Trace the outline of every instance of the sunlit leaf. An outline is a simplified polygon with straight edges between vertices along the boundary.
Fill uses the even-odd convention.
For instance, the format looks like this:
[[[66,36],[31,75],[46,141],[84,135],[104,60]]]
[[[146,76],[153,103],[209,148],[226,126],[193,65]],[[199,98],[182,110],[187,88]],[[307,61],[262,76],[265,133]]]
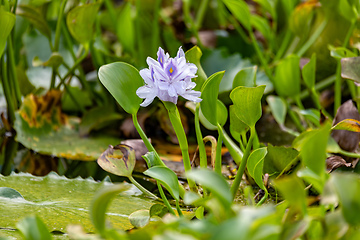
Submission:
[[[236,141],[240,142],[240,137],[241,133],[243,133],[249,130],[249,126],[248,126],[237,117],[236,112],[236,107],[235,105],[231,105],[229,108],[230,112],[230,131],[235,140],[238,140]]]
[[[39,217],[35,216],[29,216],[17,223],[17,227],[26,240],[47,240],[52,239],[52,237],[49,231],[44,223]]]
[[[79,42],[83,44],[88,43],[93,37],[94,28],[94,24],[99,8],[101,4],[99,3],[92,3],[84,5],[78,6],[74,8],[67,14],[66,21],[69,31],[74,38]]]
[[[280,146],[275,146],[269,145],[268,148],[268,152],[264,160],[264,164],[263,173],[267,173],[271,176],[273,175],[278,176],[282,175],[285,172],[291,169],[291,168],[298,160],[299,153],[296,149],[288,147]]]
[[[175,200],[179,201],[179,185],[177,177],[175,173],[170,169],[166,167],[160,166],[154,166],[145,171],[144,174],[153,178],[160,182],[169,192]]]
[[[306,64],[305,65],[302,70],[302,76],[305,83],[307,87],[311,89],[312,88],[315,86],[315,82],[316,64],[316,54],[314,53],[311,57],[310,61]]]
[[[335,130],[345,130],[355,132],[360,132],[360,121],[353,119],[345,119],[338,123],[330,129]]]
[[[232,196],[231,194],[229,185],[222,176],[213,171],[211,171],[203,169],[198,169],[200,170],[193,170],[187,173],[187,177],[193,180],[198,183],[211,192],[225,205],[223,206],[229,207],[231,204],[232,200]]]
[[[250,127],[254,127],[256,123],[260,118],[262,114],[261,104],[261,100],[265,87],[264,85],[252,88],[246,87],[241,86],[236,88],[230,93],[230,97],[234,104],[236,108],[235,113],[239,119]]]
[[[59,176],[54,172],[44,177],[38,177],[24,173],[5,176],[0,175],[1,186],[14,189],[21,194],[24,198],[8,198],[0,197],[0,210],[1,214],[0,223],[0,229],[6,228],[15,229],[18,222],[25,217],[36,213],[44,222],[50,231],[57,231],[66,232],[66,227],[70,224],[81,224],[87,233],[96,231],[89,215],[90,208],[94,209],[97,203],[97,210],[92,210],[97,221],[101,221],[101,215],[105,216],[105,202],[112,200],[113,204],[107,205],[107,209],[106,219],[111,222],[113,228],[126,230],[133,227],[130,223],[128,217],[132,212],[142,209],[148,209],[156,202],[149,198],[146,199],[135,196],[141,194],[135,186],[128,184],[115,185],[114,190],[111,183],[107,182],[97,182],[91,179],[81,179],[83,178],[70,179]],[[102,195],[102,193],[113,190],[116,192],[126,190],[123,195],[106,195]],[[100,192],[96,192],[104,186],[109,187]]]
[[[11,13],[6,11],[1,7],[0,8],[0,21],[2,30],[0,32],[0,57],[1,57],[5,48],[6,43],[8,36],[10,33],[15,23],[16,18],[14,14]]]
[[[266,98],[266,100],[271,110],[272,114],[276,121],[279,125],[284,125],[287,111],[287,106],[285,101],[281,98],[276,96],[270,95]]]
[[[359,69],[360,63],[360,57],[352,57],[348,58],[342,58],[341,61],[341,76],[344,78],[350,79],[357,82],[360,82],[360,67]]]
[[[216,110],[217,116],[217,120],[220,126],[224,126],[227,120],[228,114],[227,108],[226,108],[225,104],[218,99],[217,100],[216,104],[217,108]]]
[[[29,5],[19,5],[16,9],[16,14],[25,18],[31,23],[44,35],[50,40],[51,38],[51,31],[46,21],[43,16],[38,9],[33,7]]]
[[[131,176],[136,163],[135,152],[132,148],[126,145],[118,145],[114,146],[110,145],[108,149],[104,152],[101,155],[96,162],[100,165],[100,167],[106,171],[119,176],[124,176],[128,177]]]
[[[129,217],[130,222],[133,226],[137,228],[141,228],[145,226],[149,223],[150,219],[150,217],[149,210],[145,210],[143,209],[132,213]]]
[[[101,82],[108,90],[124,110],[130,114],[136,114],[139,108],[142,101],[143,100],[136,95],[136,90],[140,87],[144,85],[144,81],[141,77],[137,69],[131,65],[126,63],[121,62],[117,62],[109,64],[100,67],[99,72],[99,78]]]
[[[15,199],[18,198],[23,198],[23,197],[19,192],[14,189],[6,187],[0,187],[0,197],[7,198],[11,198],[9,199],[13,198]]]
[[[193,47],[187,51],[186,50],[185,56],[187,61],[196,65],[198,69],[196,74],[197,76],[195,79],[196,87],[193,89],[199,91],[202,87],[203,84],[207,79],[206,73],[204,71],[201,65],[200,61],[202,54],[201,49],[197,46],[195,46]]]
[[[204,115],[208,121],[212,124],[216,126],[218,122],[217,115],[217,108],[213,107],[217,105],[217,101],[219,89],[219,85],[221,81],[224,74],[224,71],[213,74],[209,77],[205,82],[202,87],[201,92],[201,97],[202,101],[200,102],[201,110]]]
[[[131,10],[132,12],[131,5],[133,5],[129,2],[124,5],[124,7],[118,16],[117,23],[117,28],[116,30],[117,36],[120,42],[127,51],[133,52],[135,49],[135,42],[136,44],[135,38],[134,19],[133,21]]]
[[[250,176],[254,179],[256,183],[261,189],[266,190],[266,188],[264,184],[262,179],[263,173],[264,159],[268,152],[266,147],[262,147],[264,148],[259,148],[253,151],[250,155],[248,159],[247,166]]]
[[[251,87],[255,87],[256,85],[256,78],[257,66],[252,66],[254,67],[248,67],[244,68],[237,73],[233,81],[233,89],[239,86]]]
[[[281,60],[276,68],[275,73],[274,83],[276,92],[281,96],[286,97],[294,97],[300,93],[300,68],[299,64],[300,58],[295,55],[289,55],[289,56]]]

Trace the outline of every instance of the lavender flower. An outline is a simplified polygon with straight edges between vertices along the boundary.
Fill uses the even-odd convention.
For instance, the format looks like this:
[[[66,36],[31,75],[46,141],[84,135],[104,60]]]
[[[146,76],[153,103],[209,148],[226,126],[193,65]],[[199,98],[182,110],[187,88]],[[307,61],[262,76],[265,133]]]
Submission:
[[[192,89],[197,85],[190,80],[196,76],[197,68],[194,64],[185,62],[186,61],[184,52],[180,46],[176,58],[170,58],[169,54],[165,52],[160,46],[157,55],[157,61],[149,56],[147,59],[147,63],[149,67],[140,71],[140,75],[144,79],[145,85],[137,89],[136,94],[141,98],[145,99],[143,103],[139,106],[147,107],[156,97],[163,101],[169,101],[176,104],[179,96],[191,101],[199,102],[203,99],[200,99],[201,92]]]

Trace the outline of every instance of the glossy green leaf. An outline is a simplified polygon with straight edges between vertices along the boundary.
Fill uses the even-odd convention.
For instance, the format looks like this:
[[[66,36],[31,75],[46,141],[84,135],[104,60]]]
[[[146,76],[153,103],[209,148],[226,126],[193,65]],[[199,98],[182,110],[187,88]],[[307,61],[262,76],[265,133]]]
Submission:
[[[255,87],[256,85],[256,78],[257,66],[252,66],[254,67],[248,67],[244,68],[237,73],[233,81],[233,89],[239,86],[251,87]]]
[[[136,44],[135,36],[134,19],[133,21],[132,14],[131,3],[129,2],[124,5],[124,6],[121,12],[119,13],[117,21],[117,28],[116,30],[117,36],[120,42],[123,46],[125,50],[132,52],[135,50],[135,42]]]
[[[336,194],[337,193],[341,208],[342,213],[346,221],[350,224],[354,226],[360,226],[360,217],[359,213],[360,209],[360,203],[358,195],[360,191],[360,179],[358,175],[353,174],[349,173],[345,174],[345,173],[340,174],[336,172],[329,180],[331,185],[335,190]]]
[[[266,191],[267,190],[263,182],[262,175],[263,177],[263,169],[265,156],[266,156],[268,152],[266,147],[262,147],[264,148],[259,148],[255,150],[250,154],[248,159],[247,166],[250,176],[254,179],[257,185],[262,189]]]
[[[92,3],[84,5],[78,6],[74,8],[67,14],[66,21],[69,31],[74,38],[79,42],[83,44],[88,43],[92,40],[94,31],[94,25],[96,17],[98,13],[99,8],[101,4],[99,3]]]
[[[230,131],[234,139],[238,141],[238,142],[242,141],[240,139],[240,135],[243,133],[248,131],[249,130],[249,126],[248,126],[237,117],[236,112],[236,107],[233,105],[232,104],[229,108],[230,114]]]
[[[284,99],[280,97],[271,95],[269,95],[266,99],[267,102],[270,108],[272,114],[276,121],[279,125],[284,125],[287,111],[287,105]]]
[[[228,112],[226,107],[225,104],[218,99],[217,100],[216,104],[217,108],[216,110],[217,116],[217,122],[218,122],[220,126],[224,126],[227,120],[228,116]]]
[[[284,173],[290,170],[293,165],[295,165],[298,160],[299,154],[299,153],[296,149],[289,147],[268,145],[268,152],[264,160],[264,164],[263,173],[267,173],[271,176],[280,176]]]
[[[211,124],[216,126],[218,122],[217,115],[217,108],[214,108],[214,106],[217,106],[217,102],[219,89],[219,85],[223,77],[224,73],[224,71],[220,72],[218,72],[210,76],[205,82],[202,87],[201,92],[201,97],[202,101],[200,103],[202,113]]]
[[[245,1],[231,0],[222,0],[230,11],[236,18],[247,30],[251,30],[251,25],[250,21],[251,17],[250,11],[248,6]]]
[[[300,58],[295,55],[290,55],[280,61],[275,70],[275,76],[274,81],[275,89],[279,96],[286,97],[294,97],[300,93],[300,65],[299,67]]]
[[[300,149],[300,154],[303,164],[312,171],[319,176],[323,176],[325,173],[325,167],[326,151],[330,130],[330,124],[326,123],[319,129],[312,130],[301,134],[295,141],[299,143],[298,145]],[[316,159],[316,161],[313,160]]]
[[[6,11],[1,7],[0,8],[0,21],[2,30],[0,32],[0,57],[2,57],[3,52],[5,48],[6,42],[9,35],[14,26],[16,18],[14,14],[11,13]]]
[[[230,94],[230,97],[234,104],[236,108],[235,113],[239,119],[250,127],[254,127],[256,123],[260,118],[262,114],[261,103],[261,99],[265,89],[264,85],[252,88],[244,87],[240,87],[235,88]]]
[[[170,169],[166,167],[160,166],[155,166],[148,169],[144,172],[144,174],[153,178],[160,182],[169,192],[175,200],[179,201],[179,185],[177,177],[175,173]]]
[[[81,224],[86,233],[95,231],[94,226],[89,216],[89,211],[95,207],[94,201],[98,201],[97,204],[98,210],[93,213],[100,222],[100,215],[106,214],[102,210],[106,201],[112,200],[113,204],[108,205],[106,217],[112,224],[113,228],[125,230],[133,228],[130,223],[128,217],[132,212],[142,209],[149,209],[155,202],[153,199],[136,197],[142,193],[133,185],[125,183],[112,188],[113,184],[106,182],[101,183],[92,179],[81,179],[83,178],[70,179],[59,176],[54,172],[44,177],[38,177],[28,174],[21,173],[8,176],[4,176],[0,175],[1,186],[14,189],[21,194],[24,198],[8,198],[0,197],[0,210],[1,214],[0,223],[0,228],[4,228],[15,229],[18,222],[25,217],[35,213],[44,221],[50,232],[55,231],[65,232],[68,224]],[[113,195],[111,199],[105,196],[101,199],[99,194],[104,191],[110,191],[107,187],[115,191],[125,189],[129,189],[122,195]],[[100,193],[96,192],[105,187]],[[96,200],[94,199],[94,192]]]
[[[136,161],[135,152],[132,148],[126,145],[118,145],[114,146],[110,145],[108,149],[101,154],[97,161],[100,167],[106,171],[119,176],[124,176],[128,177],[132,176],[132,173],[134,169]]]
[[[341,61],[341,76],[344,78],[350,79],[357,82],[360,82],[360,67],[359,69],[360,63],[360,57],[352,57],[348,58],[342,58]]]
[[[99,68],[99,78],[101,82],[108,90],[124,110],[130,114],[136,114],[139,109],[140,105],[142,101],[136,94],[136,90],[140,87],[144,85],[144,81],[141,77],[137,69],[131,65],[126,63],[120,62],[110,63]]]
[[[331,130],[345,130],[355,132],[360,132],[360,121],[353,119],[344,119],[331,128]]]
[[[357,57],[357,55],[349,50],[349,49],[342,47],[337,47],[329,46],[330,51],[330,55],[335,58],[338,59],[346,58],[350,58]]]
[[[150,168],[151,168],[155,166],[164,166],[165,168],[165,165],[163,161],[160,160],[162,159],[157,158],[154,152],[152,150],[151,152],[147,152],[146,154],[142,156],[146,162],[149,169]]]
[[[304,215],[306,212],[306,208],[307,204],[306,199],[306,192],[304,184],[300,178],[299,178],[294,175],[291,175],[278,179],[274,181],[275,185],[279,190],[282,195],[289,203],[294,209],[294,211],[298,211]]]
[[[305,83],[308,88],[311,89],[315,86],[315,82],[316,66],[316,54],[314,53],[311,57],[310,61],[306,64],[305,65],[302,70],[302,76]]]
[[[207,76],[202,67],[200,61],[202,55],[202,51],[201,50],[198,46],[195,46],[193,47],[187,51],[186,50],[185,56],[187,61],[196,65],[198,69],[196,74],[197,76],[194,80],[196,84],[196,87],[193,89],[199,91],[201,90],[202,86],[207,79]]]
[[[141,228],[147,225],[150,221],[150,217],[149,210],[145,210],[143,209],[132,213],[129,217],[130,222],[133,226],[137,228]]]
[[[223,203],[225,207],[229,207],[231,204],[232,200],[232,196],[230,191],[230,187],[229,185],[222,176],[213,171],[211,171],[203,169],[199,169],[197,170],[193,170],[187,173],[187,177],[193,180],[201,185],[208,190],[213,193],[215,197],[219,199],[219,201]]]
[[[44,223],[39,217],[35,216],[29,216],[17,223],[17,227],[26,240],[47,240],[52,239],[52,237],[49,231]]]
[[[96,229],[102,236],[105,236],[106,226],[106,213],[110,203],[115,197],[118,194],[129,189],[129,186],[127,186],[123,184],[114,184],[116,185],[112,185],[104,187],[98,191],[96,193],[92,201],[90,209],[90,218]]]
[[[45,19],[41,13],[38,9],[29,5],[22,5],[22,4],[18,6],[16,10],[16,14],[25,18],[32,24],[45,36],[50,40],[51,38],[51,30],[48,25]]]

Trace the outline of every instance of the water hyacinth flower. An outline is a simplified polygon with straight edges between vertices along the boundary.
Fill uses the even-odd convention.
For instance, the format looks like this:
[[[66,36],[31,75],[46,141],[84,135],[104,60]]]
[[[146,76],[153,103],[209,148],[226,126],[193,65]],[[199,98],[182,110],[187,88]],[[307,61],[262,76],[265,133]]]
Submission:
[[[168,101],[176,104],[179,96],[181,96],[189,101],[200,102],[200,98],[201,92],[192,89],[197,85],[190,80],[196,76],[197,68],[195,64],[189,63],[186,62],[185,54],[181,47],[179,49],[175,58],[170,58],[169,54],[165,52],[160,46],[157,53],[158,58],[157,61],[149,56],[147,59],[148,68],[140,70],[140,76],[144,79],[145,85],[138,88],[136,94],[141,98],[146,99],[139,106],[146,107],[157,97],[163,101]]]

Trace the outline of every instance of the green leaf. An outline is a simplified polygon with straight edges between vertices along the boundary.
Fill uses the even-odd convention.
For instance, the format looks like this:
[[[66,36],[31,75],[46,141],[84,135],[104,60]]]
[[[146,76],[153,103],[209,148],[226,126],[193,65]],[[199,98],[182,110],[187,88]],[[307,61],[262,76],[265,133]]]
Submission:
[[[135,152],[132,148],[126,145],[118,145],[114,146],[110,145],[108,149],[101,154],[97,161],[100,167],[106,171],[119,176],[124,176],[128,177],[131,176],[135,166],[136,161]]]
[[[275,180],[275,185],[279,190],[282,195],[289,203],[293,208],[295,212],[296,210],[304,215],[305,215],[306,211],[307,202],[306,201],[306,192],[304,184],[301,179],[294,175],[291,175]]]
[[[311,57],[310,61],[306,64],[305,65],[302,70],[302,76],[305,83],[308,88],[310,89],[314,88],[315,84],[316,63],[316,54],[314,53]]]
[[[141,228],[147,225],[150,221],[150,217],[149,210],[145,210],[143,209],[132,213],[129,217],[130,222],[133,226],[137,228]]]
[[[230,206],[232,202],[232,194],[231,194],[229,185],[222,176],[213,171],[206,170],[204,169],[200,169],[196,170],[193,170],[187,173],[187,177],[197,182],[205,188],[212,192],[217,199],[222,203],[223,203],[226,208]]]
[[[270,108],[272,114],[276,121],[279,125],[284,125],[287,111],[287,105],[284,99],[280,97],[271,95],[269,95],[266,99],[267,102]]]
[[[71,34],[78,42],[83,44],[88,43],[92,40],[93,36],[94,28],[94,23],[101,3],[92,3],[84,5],[78,6],[74,8],[67,14],[66,21],[68,29]]]
[[[198,69],[197,72],[197,77],[194,79],[196,83],[196,87],[193,89],[199,91],[202,87],[202,86],[207,79],[207,76],[202,67],[200,61],[202,55],[202,51],[201,50],[198,46],[194,46],[185,53],[185,57],[187,61],[196,65]]]
[[[125,191],[129,189],[129,186],[127,186],[123,184],[114,184],[116,185],[112,185],[101,188],[100,190],[96,192],[95,196],[92,201],[90,209],[90,218],[96,229],[102,236],[105,236],[106,228],[106,212],[109,206],[111,201],[115,198],[115,196],[121,192]]]
[[[329,180],[330,182],[329,184],[334,188],[340,202],[341,210],[344,217],[346,221],[350,224],[354,226],[360,226],[360,217],[359,213],[360,209],[360,203],[358,194],[356,194],[360,192],[360,179],[358,175],[350,173],[344,173],[340,174],[338,173],[334,173]]]
[[[258,15],[256,15],[252,14],[250,20],[252,26],[261,33],[267,42],[272,46],[274,42],[274,40],[273,42],[274,36],[272,30],[267,19]]]
[[[44,223],[39,217],[35,216],[29,216],[31,217],[27,217],[19,222],[17,225],[18,230],[19,230],[26,240],[45,240],[52,239],[52,237],[49,231]]]
[[[50,40],[51,38],[51,31],[46,21],[43,16],[38,9],[35,8],[28,5],[19,5],[16,10],[16,14],[25,18],[32,24],[45,36]]]
[[[344,119],[331,128],[331,130],[345,130],[355,132],[360,132],[360,121],[353,119]]]
[[[155,166],[164,166],[165,168],[165,165],[163,161],[161,161],[161,159],[157,157],[156,156],[154,152],[152,150],[151,152],[147,152],[146,154],[142,156],[146,162],[149,169],[150,168],[151,168]]]
[[[23,200],[23,197],[19,192],[14,189],[6,187],[0,187],[0,197],[7,198],[11,198],[9,199],[14,198],[14,199],[18,198],[22,198]]]
[[[213,107],[217,105],[218,94],[219,90],[219,85],[225,72],[224,71],[215,73],[208,78],[203,85],[201,91],[201,97],[202,101],[200,102],[201,110],[203,114],[209,122],[215,126],[216,126],[218,122],[217,116],[217,108],[213,109],[215,108]]]
[[[269,145],[268,148],[268,152],[264,160],[264,164],[263,173],[268,173],[270,176],[275,175],[276,177],[280,176],[285,172],[291,169],[292,166],[298,161],[299,153],[296,149],[288,147],[280,146],[275,146]]]
[[[248,159],[247,166],[250,176],[254,179],[257,185],[262,189],[266,191],[267,191],[262,179],[263,173],[264,159],[268,152],[266,147],[262,147],[264,148],[259,148],[253,151],[250,155]]]
[[[119,13],[117,21],[117,28],[116,30],[117,36],[124,49],[132,53],[135,49],[135,42],[136,44],[135,36],[134,21],[132,18],[131,10],[132,12],[131,5],[133,5],[129,2],[124,5],[124,7],[120,13]]]
[[[297,111],[306,118],[306,119],[311,121],[315,126],[319,127],[320,125],[320,111],[316,109],[304,109]]]
[[[126,63],[120,62],[110,63],[99,68],[99,78],[101,82],[108,90],[124,110],[130,114],[136,114],[139,109],[140,105],[142,101],[136,94],[136,90],[140,87],[144,85],[144,81],[141,77],[137,69],[131,65]]]
[[[330,51],[330,55],[335,58],[338,59],[346,58],[350,58],[357,57],[357,55],[349,50],[349,49],[343,47],[339,47],[329,46]]]
[[[255,87],[256,85],[256,78],[257,66],[252,66],[254,67],[247,67],[240,70],[236,75],[233,81],[233,85],[232,87],[233,89],[239,86],[251,87]]]
[[[238,141],[239,142],[241,141],[240,136],[243,133],[248,131],[249,130],[249,126],[247,125],[238,118],[236,114],[236,110],[237,110],[235,105],[231,105],[229,108],[230,114],[230,131],[234,139]]]
[[[349,21],[351,22],[355,20],[356,20],[357,16],[357,12],[356,11],[355,6],[351,6],[347,0],[339,0],[338,7],[339,5],[339,13],[345,18]]]
[[[1,229],[12,229],[16,228],[16,224],[23,218],[35,213],[44,221],[50,232],[55,231],[65,232],[69,223],[80,223],[86,232],[94,232],[95,228],[89,217],[90,206],[95,207],[90,203],[94,200],[94,192],[97,198],[101,196],[96,192],[105,186],[115,191],[118,189],[129,189],[120,196],[115,194],[112,199],[113,203],[108,208],[107,219],[115,229],[127,230],[133,228],[130,223],[128,217],[132,212],[142,209],[148,209],[156,202],[149,198],[137,197],[135,196],[141,194],[135,186],[125,183],[115,187],[116,190],[112,189],[113,184],[106,182],[97,182],[92,179],[81,179],[83,178],[69,179],[52,173],[44,177],[38,177],[28,174],[13,174],[9,176],[4,176],[0,175],[1,186],[14,189],[21,194],[24,198],[8,198],[0,197],[0,213],[1,211],[0,226]],[[104,207],[103,201],[111,201],[105,195],[103,200],[97,199],[100,209]],[[95,214],[105,214],[105,212],[100,211]]]
[[[159,203],[152,205],[149,211],[149,213],[150,217],[157,216],[161,218],[167,213],[168,213],[168,210],[166,206],[162,204],[157,204]]]
[[[341,61],[341,77],[353,80],[353,81],[360,82],[360,67],[359,69],[360,63],[360,57],[351,57],[349,58],[342,58]]]
[[[175,173],[170,169],[166,167],[160,166],[154,166],[145,171],[144,174],[153,178],[160,182],[169,192],[176,201],[179,201],[179,185],[177,177]]]
[[[218,122],[220,126],[224,126],[227,120],[228,114],[228,113],[227,109],[224,103],[218,99],[217,100],[217,106],[216,110],[217,116],[217,122]]]
[[[0,59],[2,56],[3,52],[5,48],[6,42],[9,35],[14,26],[16,18],[14,14],[11,13],[6,11],[1,7],[0,8],[0,18],[1,28],[2,28],[0,32]]]
[[[241,86],[236,88],[230,93],[230,97],[234,104],[236,108],[235,113],[237,117],[251,128],[255,126],[256,123],[260,118],[262,114],[261,103],[261,99],[265,89],[264,85],[252,88],[246,87]]]
[[[275,72],[274,85],[277,92],[279,96],[286,97],[294,97],[300,93],[300,65],[299,67],[300,58],[295,55],[289,55],[289,56],[281,60],[276,68]]]
[[[247,30],[251,31],[251,26],[250,22],[251,16],[249,8],[246,2],[237,0],[223,0],[224,3],[230,11],[235,17]]]

